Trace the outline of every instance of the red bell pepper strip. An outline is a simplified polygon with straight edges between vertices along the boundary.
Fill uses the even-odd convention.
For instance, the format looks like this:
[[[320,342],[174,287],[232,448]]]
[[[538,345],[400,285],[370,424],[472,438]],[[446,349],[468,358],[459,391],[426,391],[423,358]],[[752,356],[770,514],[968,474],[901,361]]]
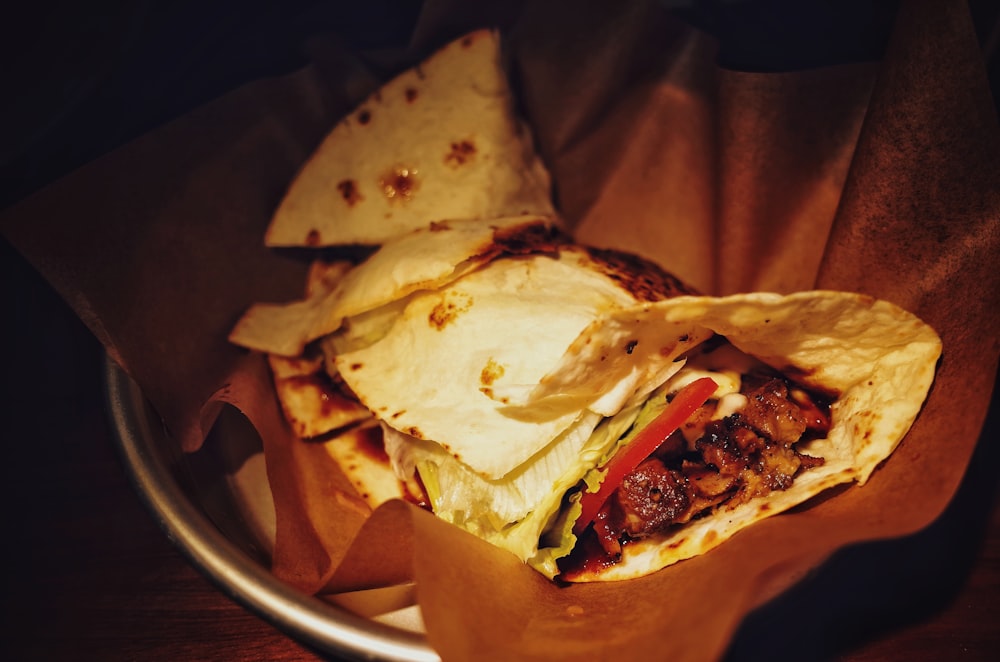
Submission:
[[[692,382],[678,391],[662,412],[611,458],[606,465],[604,480],[596,492],[583,492],[580,500],[582,511],[573,528],[574,534],[578,536],[591,524],[606,501],[619,486],[625,477],[650,455],[701,406],[708,400],[718,387],[715,381],[708,377],[703,377]]]

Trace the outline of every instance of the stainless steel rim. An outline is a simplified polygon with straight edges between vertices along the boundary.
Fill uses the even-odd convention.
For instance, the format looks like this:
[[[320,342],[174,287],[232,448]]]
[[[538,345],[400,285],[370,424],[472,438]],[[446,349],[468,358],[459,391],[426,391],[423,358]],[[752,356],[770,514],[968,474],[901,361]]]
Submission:
[[[105,360],[105,391],[112,424],[121,456],[134,487],[167,536],[188,560],[228,596],[273,625],[306,644],[333,654],[368,660],[407,660],[432,662],[440,659],[421,634],[398,629],[367,619],[298,591],[276,579],[270,572],[227,539],[196,507],[173,478],[163,452],[154,442],[156,427],[140,389],[110,357]]]

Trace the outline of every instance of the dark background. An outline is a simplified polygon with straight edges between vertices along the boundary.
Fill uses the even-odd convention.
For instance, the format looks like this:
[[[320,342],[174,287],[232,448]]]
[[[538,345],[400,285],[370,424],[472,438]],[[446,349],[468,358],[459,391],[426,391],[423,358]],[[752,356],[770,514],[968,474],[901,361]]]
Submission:
[[[103,409],[101,348],[76,317],[5,240],[0,240],[0,320],[4,320],[0,476],[0,512],[4,546],[0,583],[0,659],[173,659],[204,656],[206,648],[226,657],[308,659],[314,656],[221,596],[205,596],[204,583],[175,552],[142,509],[117,461]],[[77,2],[61,0],[7,7],[0,28],[0,210],[94,158],[243,83],[297,69],[306,63],[305,40],[329,33],[358,50],[405,44],[421,3],[402,0],[355,1],[157,0]],[[1000,479],[996,405],[962,487],[946,514],[918,535],[844,550],[814,575],[748,618],[733,642],[731,659],[878,658],[888,651],[865,643],[944,613],[941,637],[968,623],[969,646],[954,651],[957,659],[1000,659],[1000,549],[996,534],[987,537]],[[681,17],[719,37],[721,65],[738,69],[779,71],[879,58],[897,5],[890,2],[717,2],[669,3]],[[1000,87],[1000,3],[976,0],[970,6],[995,94]],[[899,659],[920,659],[919,640],[908,639]],[[129,565],[136,556],[160,561],[145,567]],[[975,605],[975,612],[963,611],[963,600]],[[176,622],[190,609],[182,629]]]
[[[249,80],[293,71],[307,62],[303,45],[309,37],[331,33],[356,50],[375,49],[404,43],[421,8],[418,0],[317,1],[213,0],[97,0],[88,3],[59,0],[9,6],[0,25],[0,184],[0,209],[102,153]],[[721,65],[746,70],[775,71],[877,59],[881,54],[895,11],[896,2],[789,0],[752,1],[730,0],[663,0],[677,15],[719,37]],[[998,4],[993,0],[972,0],[970,6],[995,85],[998,81]]]

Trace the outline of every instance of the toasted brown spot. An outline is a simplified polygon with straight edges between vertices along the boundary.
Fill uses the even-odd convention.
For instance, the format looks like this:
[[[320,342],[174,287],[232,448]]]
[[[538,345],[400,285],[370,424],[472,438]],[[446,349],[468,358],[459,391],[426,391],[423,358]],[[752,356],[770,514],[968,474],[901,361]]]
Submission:
[[[766,513],[770,511],[771,507],[770,503],[765,502],[760,505],[758,509],[759,514],[760,513]]]
[[[353,363],[349,366],[352,371],[354,371],[359,370],[364,367],[362,363]]]
[[[406,434],[413,437],[418,438],[423,438],[421,431],[416,426],[412,426],[406,430]]]
[[[615,281],[640,302],[648,302],[661,300],[687,294],[697,294],[698,292],[673,275],[663,269],[653,262],[632,254],[610,249],[585,248],[587,253],[596,267],[608,277]]]
[[[625,350],[627,354],[631,355],[638,344],[638,340],[630,340],[626,345]]]
[[[462,47],[466,48],[470,47],[473,43],[474,39],[471,35],[467,35],[466,37],[462,39],[461,44]]]
[[[401,410],[396,412],[391,415],[391,418],[395,419],[405,414],[407,410]]]
[[[467,295],[459,293],[452,293],[433,308],[428,317],[429,324],[437,330],[441,330],[456,319],[460,314],[468,311],[471,307],[472,303],[472,299]]]
[[[558,228],[542,222],[534,222],[529,224],[502,229],[495,231],[493,237],[493,246],[505,255],[546,254],[555,254],[560,246],[565,245],[571,241],[568,235]]]
[[[333,431],[345,428],[369,416],[367,409],[360,404],[342,381],[331,377],[322,369],[321,364],[308,360],[295,360],[271,357],[269,361],[272,368],[274,385],[284,415],[298,437],[304,439],[317,439]]]
[[[367,125],[371,121],[372,117],[371,111],[367,109],[363,109],[359,111],[357,118],[359,123],[363,125]]]
[[[519,255],[555,255],[560,247],[569,244],[573,240],[560,229],[541,221],[535,221],[522,225],[496,229],[490,242],[477,251],[475,259],[486,262],[502,256]]]
[[[337,188],[340,193],[343,200],[351,207],[352,207],[363,199],[355,181],[351,179],[347,179],[337,183]]]
[[[412,198],[419,186],[419,181],[416,176],[418,171],[406,167],[398,166],[386,172],[378,181],[380,191],[391,201],[403,202]]]
[[[405,98],[408,103],[414,102],[417,98],[419,94],[417,89],[411,87],[407,87],[404,93]]]
[[[463,140],[451,143],[449,152],[445,155],[444,160],[445,164],[455,168],[459,167],[471,161],[475,156],[477,150],[473,140]]]
[[[312,247],[319,246],[321,243],[321,235],[319,231],[315,229],[311,229],[307,235],[305,241],[306,245]]]
[[[445,220],[446,221],[433,221],[430,223],[429,230],[431,232],[436,232],[447,231],[451,229],[449,222]]]
[[[714,542],[718,537],[717,532],[713,530],[709,530],[703,537],[703,543],[710,544]]]
[[[504,366],[498,363],[491,357],[482,370],[480,377],[480,382],[485,386],[491,385],[498,379],[503,376],[505,371]]]

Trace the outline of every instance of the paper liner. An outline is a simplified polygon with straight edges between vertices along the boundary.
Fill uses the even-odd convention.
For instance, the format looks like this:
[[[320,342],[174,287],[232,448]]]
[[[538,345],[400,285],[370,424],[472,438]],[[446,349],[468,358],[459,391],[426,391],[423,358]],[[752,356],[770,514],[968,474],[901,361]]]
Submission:
[[[927,525],[943,510],[961,480],[985,416],[1000,351],[1000,244],[999,130],[967,9],[962,3],[904,2],[883,62],[770,75],[722,70],[713,64],[713,41],[665,17],[654,3],[572,5],[544,2],[455,10],[450,2],[429,2],[415,32],[410,55],[379,60],[408,62],[467,29],[498,23],[508,31],[515,85],[556,183],[559,206],[586,242],[629,249],[651,257],[707,293],[823,287],[864,292],[905,306],[936,328],[945,343],[943,359],[926,407],[903,443],[865,487],[839,490],[782,516],[759,522],[714,551],[642,579],[620,583],[559,587],[498,550],[404,503],[388,504],[369,517],[337,471],[320,460],[322,447],[294,440],[279,415],[261,359],[224,342],[233,323],[250,302],[296,299],[304,282],[304,256],[262,248],[263,230],[287,183],[326,130],[375,84],[355,58],[331,45],[313,48],[324,60],[298,73],[245,86],[67,177],[5,213],[2,230],[67,300],[148,396],[177,440],[188,450],[198,447],[218,402],[233,402],[247,413],[264,440],[278,516],[277,573],[307,592],[345,590],[414,578],[430,642],[445,659],[580,659],[622,654],[641,658],[704,659],[718,656],[746,611],[789,586],[837,549],[851,542],[904,535]]]

